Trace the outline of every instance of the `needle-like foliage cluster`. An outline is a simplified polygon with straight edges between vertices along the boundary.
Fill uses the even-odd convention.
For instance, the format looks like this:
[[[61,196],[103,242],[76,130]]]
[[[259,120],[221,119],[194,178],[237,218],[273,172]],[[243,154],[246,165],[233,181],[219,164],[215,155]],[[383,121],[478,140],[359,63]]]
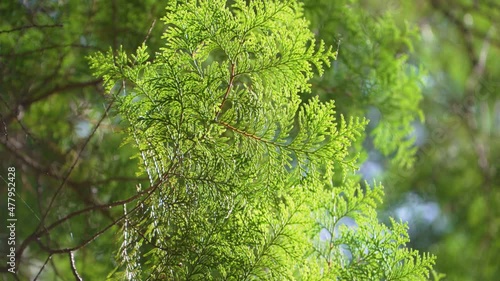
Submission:
[[[90,60],[95,74],[104,78],[106,86],[116,100],[119,114],[128,124],[130,141],[138,147],[144,170],[150,177],[151,187],[137,187],[142,200],[127,207],[118,256],[120,264],[110,278],[134,280],[421,280],[426,278],[435,258],[404,248],[408,238],[406,226],[395,221],[390,228],[378,222],[375,210],[383,195],[382,186],[362,188],[352,171],[357,169],[356,157],[351,155],[350,145],[363,134],[367,119],[335,117],[334,102],[323,102],[314,97],[303,103],[298,93],[310,92],[310,80],[315,73],[321,75],[336,55],[332,48],[316,41],[304,17],[301,5],[295,1],[236,0],[230,5],[224,0],[190,1],[170,1],[165,22],[164,47],[151,59],[144,44],[131,56],[122,51],[95,54]],[[332,182],[333,175],[342,175],[343,183]]]

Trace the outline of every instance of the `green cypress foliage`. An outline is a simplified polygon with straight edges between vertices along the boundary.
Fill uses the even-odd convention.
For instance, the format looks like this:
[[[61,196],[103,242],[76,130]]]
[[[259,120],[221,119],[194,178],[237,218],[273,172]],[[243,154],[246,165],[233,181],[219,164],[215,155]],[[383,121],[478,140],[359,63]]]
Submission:
[[[340,112],[356,116],[365,116],[368,108],[376,120],[371,120],[368,132],[375,148],[383,155],[389,158],[394,167],[406,169],[413,166],[415,150],[414,139],[409,137],[413,130],[412,122],[419,119],[423,120],[423,113],[419,106],[422,98],[419,83],[423,71],[408,63],[408,52],[413,50],[413,42],[418,40],[417,31],[406,23],[399,27],[393,17],[395,11],[378,14],[374,11],[367,12],[361,1],[351,0],[303,0],[307,14],[318,37],[324,38],[327,44],[340,45],[340,55],[334,67],[326,70],[321,80],[315,81],[317,85],[315,93],[321,96],[334,96],[337,104],[349,104],[347,107],[339,108]]]
[[[120,264],[110,278],[116,280],[420,280],[427,278],[435,257],[404,248],[408,238],[406,224],[395,222],[389,227],[378,222],[375,210],[383,195],[382,186],[361,188],[358,177],[352,173],[358,165],[350,147],[363,133],[367,119],[336,117],[334,102],[321,102],[316,96],[303,103],[298,93],[311,92],[309,81],[316,72],[320,76],[337,54],[322,42],[316,42],[304,17],[301,4],[294,1],[234,1],[229,5],[224,0],[189,1],[170,1],[165,19],[164,46],[150,59],[145,44],[130,56],[122,50],[91,56],[91,65],[96,75],[104,77],[106,89],[112,93],[119,114],[128,124],[130,141],[139,148],[143,171],[150,177],[151,187],[138,187],[139,201],[127,205],[118,256]],[[343,178],[342,182],[333,181],[334,174]]]

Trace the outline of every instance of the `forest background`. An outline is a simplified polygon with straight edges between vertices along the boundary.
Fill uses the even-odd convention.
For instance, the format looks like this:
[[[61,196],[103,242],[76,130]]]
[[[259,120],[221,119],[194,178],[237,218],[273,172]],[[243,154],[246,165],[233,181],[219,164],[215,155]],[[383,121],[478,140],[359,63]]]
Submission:
[[[312,81],[312,90],[323,100],[334,99],[337,108],[342,114],[364,116],[371,120],[367,128],[368,138],[363,144],[367,152],[360,172],[366,180],[383,181],[386,196],[379,217],[388,222],[389,216],[409,222],[410,247],[435,254],[438,258],[435,269],[447,276],[445,280],[493,280],[500,275],[500,207],[499,170],[500,148],[500,29],[500,5],[493,1],[326,1],[304,1],[305,13],[316,36],[339,49],[338,58],[323,78]],[[130,158],[135,152],[133,147],[121,144],[125,133],[108,108],[109,99],[103,89],[101,79],[92,76],[87,57],[93,53],[121,46],[130,54],[145,41],[152,51],[161,47],[164,27],[160,19],[165,14],[163,1],[3,1],[0,5],[0,153],[2,177],[6,177],[8,167],[16,167],[18,235],[21,243],[28,238],[39,219],[39,210],[50,206],[54,220],[72,211],[123,198],[123,188],[133,192],[138,183],[147,183],[147,178],[137,178],[137,159]],[[82,275],[90,280],[99,280],[113,269],[112,252],[116,251],[115,231],[108,231],[79,251],[76,262],[92,268],[79,268]],[[65,256],[55,254],[46,262],[47,251],[34,245],[23,253],[23,279],[35,276],[43,265],[47,274],[66,276],[73,274]],[[90,216],[66,223],[50,236],[62,244],[77,241],[88,231],[98,229],[107,220],[117,215],[112,210],[98,209]],[[392,149],[382,151],[376,140],[392,140],[378,125],[387,121],[403,123],[411,117],[411,137],[395,135]],[[406,81],[401,80],[392,71],[401,59],[408,60]],[[1,184],[0,197],[7,198],[6,184]],[[63,188],[55,201],[50,201],[62,183]],[[7,209],[6,200],[1,199],[0,208]],[[2,210],[0,219],[6,222],[6,214]],[[374,78],[375,84],[365,82]]]

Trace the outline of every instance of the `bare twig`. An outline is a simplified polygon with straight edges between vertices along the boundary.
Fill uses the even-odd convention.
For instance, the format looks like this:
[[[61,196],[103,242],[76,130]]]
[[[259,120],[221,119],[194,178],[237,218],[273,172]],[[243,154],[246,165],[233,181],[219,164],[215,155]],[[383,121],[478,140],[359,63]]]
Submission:
[[[19,104],[23,106],[26,109],[32,104],[48,97],[54,94],[58,93],[72,90],[92,86],[96,86],[103,81],[101,79],[95,79],[90,81],[78,82],[70,83],[65,85],[57,86],[38,95],[34,97],[20,102]],[[11,109],[11,113],[4,118],[5,122],[9,123],[17,116],[17,112],[13,112],[15,111]]]
[[[7,149],[8,150],[15,155],[17,160],[18,159],[20,160],[24,163],[36,170],[42,173],[46,174],[55,178],[62,179],[60,176],[55,173],[50,169],[46,168],[28,155],[19,151],[18,146],[22,145],[17,142],[10,140],[5,140],[2,138],[0,138],[0,143],[4,145]]]
[[[154,28],[154,27],[156,23],[156,19],[154,19],[149,29],[145,38],[143,42],[144,45],[148,39],[149,38],[153,28]]]
[[[484,38],[482,46],[475,65],[473,65],[473,72],[469,76],[467,80],[466,88],[466,92],[473,93],[476,86],[481,77],[484,73],[486,65],[486,62],[489,50],[490,45],[490,41],[494,31],[494,27],[491,27],[488,32],[486,37]]]
[[[0,117],[3,127],[5,139],[6,143],[8,140],[8,132],[7,125],[4,119],[2,114],[0,112]]]
[[[139,209],[144,201],[148,199],[153,192],[166,180],[164,179],[160,179],[157,184],[147,189],[148,193],[147,193],[145,198],[140,202],[142,204],[138,204],[128,213],[124,214],[104,228],[99,231],[92,236],[75,247],[58,249],[51,249],[45,245],[37,238],[36,240],[41,248],[48,252],[52,254],[57,254],[68,253],[79,249],[87,245],[93,241],[109,229],[125,218],[132,213]],[[67,220],[63,218],[55,223],[59,224]],[[133,196],[134,199],[139,196]],[[128,200],[133,201],[130,197]],[[123,205],[122,203],[118,205]],[[66,217],[71,217],[70,215]],[[172,167],[176,165],[172,165]]]
[[[35,49],[25,51],[16,53],[0,53],[0,57],[10,58],[15,57],[20,57],[33,55],[37,56],[41,56],[38,54],[48,50],[55,49],[61,49],[70,47],[73,48],[92,49],[100,51],[104,51],[95,46],[90,46],[79,44],[73,43],[69,43],[71,44],[58,45],[54,45],[42,47]]]
[[[117,201],[111,203],[100,205],[91,206],[71,213],[67,215],[40,231],[40,237],[43,233],[47,233],[51,230],[57,226],[70,219],[73,217],[92,211],[102,209],[108,209],[114,207],[123,205],[131,202],[135,200],[145,194],[146,194],[151,191],[151,187],[141,192],[140,192],[126,199]],[[151,186],[154,187],[156,186]]]
[[[41,267],[34,279],[33,279],[34,281],[37,280],[41,273],[44,269],[49,260],[51,260],[52,254],[49,254],[46,259],[44,263]]]
[[[81,244],[72,248],[53,250],[42,244],[39,238],[48,233],[48,231],[61,224],[73,217],[93,210],[103,209],[126,204],[133,201],[142,196],[145,195],[147,196],[129,212],[128,215],[136,211],[150,196],[159,186],[168,180],[169,175],[171,175],[177,166],[176,162],[171,164],[167,171],[162,177],[158,179],[156,183],[145,190],[129,198],[103,205],[93,206],[71,213],[55,222],[47,227],[34,232],[30,236],[25,239],[17,250],[16,256],[21,257],[24,250],[32,241],[37,241],[43,249],[52,254],[59,254],[77,250],[83,247],[94,240],[103,233],[126,217],[124,215],[113,221],[106,227]]]
[[[69,259],[72,272],[75,278],[75,280],[82,281],[82,279],[79,275],[77,271],[74,259],[74,255],[73,251],[70,251],[69,254]]]
[[[219,109],[216,114],[215,119],[215,121],[217,121],[222,111],[222,109],[232,88],[234,79],[235,77],[235,63],[231,63],[230,72],[229,82],[225,93],[223,97],[223,99],[220,105],[219,104]]]
[[[98,122],[94,127],[91,133],[86,139],[73,163],[67,172],[58,188],[52,197],[47,208],[47,210],[44,215],[43,215],[40,223],[38,228],[42,227],[45,219],[49,213],[54,202],[56,198],[66,183],[70,175],[76,166],[77,163],[80,158],[83,151],[92,137],[93,137],[95,133],[111,108],[113,101],[111,101],[103,114],[101,118]]]
[[[46,168],[47,165],[39,162],[35,159],[25,153],[21,152],[18,148],[21,144],[11,139],[7,141],[0,137],[0,143],[18,159],[31,168],[36,171],[40,173],[48,176],[53,178],[57,180],[63,180],[63,176],[52,169]],[[99,185],[106,184],[112,182],[121,182],[140,181],[144,181],[148,178],[127,177],[123,176],[116,176],[103,179],[76,181],[68,179],[66,183],[79,187],[84,186]]]
[[[7,125],[10,122],[9,119],[14,118],[15,118],[17,122],[20,126],[24,133],[37,143],[38,141],[27,129],[21,121],[18,116],[19,116],[19,109],[23,107],[21,106],[17,106],[14,110],[10,108],[6,100],[1,96],[0,95],[0,99],[5,106],[11,111],[11,115],[12,117],[7,116],[7,117],[3,119],[3,122],[6,122]]]
[[[0,30],[0,34],[3,33],[7,33],[11,32],[20,31],[25,29],[36,28],[56,28],[63,27],[63,24],[56,24],[46,25],[42,25],[32,24],[34,25],[30,25],[22,26],[18,27],[7,30]]]

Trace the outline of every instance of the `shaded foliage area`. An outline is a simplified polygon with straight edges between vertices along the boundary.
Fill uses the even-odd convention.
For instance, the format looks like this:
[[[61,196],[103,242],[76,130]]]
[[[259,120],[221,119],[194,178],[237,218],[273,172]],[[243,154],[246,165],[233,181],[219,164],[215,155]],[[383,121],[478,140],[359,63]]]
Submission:
[[[497,206],[500,202],[499,176],[500,142],[500,113],[499,84],[500,66],[496,59],[500,54],[499,18],[500,6],[494,1],[456,1],[452,3],[433,0],[420,5],[405,4],[400,7],[402,15],[407,15],[419,23],[423,40],[416,47],[417,55],[413,58],[427,69],[423,87],[424,98],[422,105],[426,118],[426,123],[419,127],[420,139],[415,169],[410,171],[393,169],[386,182],[389,194],[399,194],[398,190],[415,194],[425,201],[437,203],[438,215],[430,221],[423,218],[426,214],[420,214],[420,219],[413,224],[413,234],[415,245],[422,249],[429,249],[440,257],[436,265],[440,271],[446,272],[449,280],[496,280],[500,274],[498,266],[499,254],[499,210]],[[436,208],[426,210],[433,214]]]
[[[109,101],[102,94],[101,79],[91,77],[86,56],[97,51],[120,45],[132,50],[148,38],[150,44],[157,44],[162,27],[151,24],[164,13],[164,6],[154,1],[72,1],[61,3],[50,1],[3,1],[0,5],[1,16],[0,27],[0,85],[2,133],[0,150],[2,169],[13,166],[17,169],[17,214],[19,221],[17,232],[17,253],[20,279],[33,279],[44,267],[53,275],[65,279],[72,275],[68,255],[71,249],[78,249],[77,263],[83,278],[98,280],[105,276],[113,266],[112,252],[116,246],[112,243],[116,229],[112,229],[97,240],[92,240],[101,229],[113,223],[124,208],[108,208],[105,204],[132,196],[136,191],[134,186],[145,179],[135,175],[137,161],[129,159],[136,150],[122,145],[123,134],[119,119],[109,117]],[[87,210],[69,219],[68,215],[81,210]],[[6,190],[1,188],[2,198],[6,198]],[[1,217],[4,222],[7,214],[1,211]],[[6,202],[1,201],[2,210],[6,209]],[[6,252],[6,245],[2,243],[2,253]],[[2,261],[2,270],[7,269]]]

